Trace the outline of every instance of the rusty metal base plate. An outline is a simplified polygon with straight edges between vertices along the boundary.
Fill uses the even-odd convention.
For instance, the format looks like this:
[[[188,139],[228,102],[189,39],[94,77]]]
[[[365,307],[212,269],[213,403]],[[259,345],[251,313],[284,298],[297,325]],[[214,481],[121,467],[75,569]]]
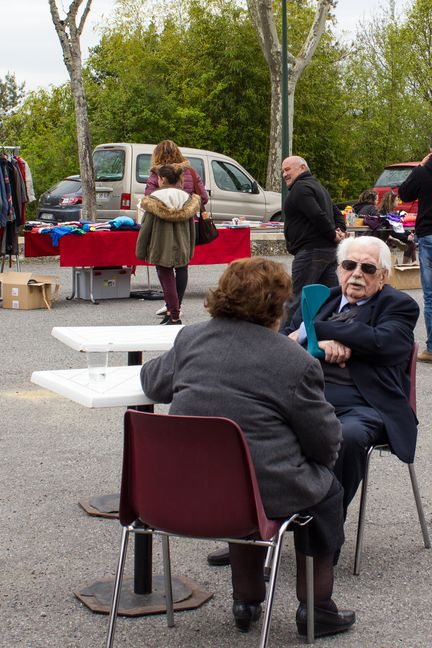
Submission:
[[[98,517],[113,519],[118,519],[119,501],[119,492],[106,495],[98,496],[80,499],[78,503],[88,515]]]
[[[123,579],[118,615],[133,617],[155,614],[166,613],[166,607],[163,577],[155,575],[153,579],[153,590],[150,594],[140,595],[133,592],[134,581],[132,577]],[[185,577],[172,577],[174,611],[193,609],[198,608],[211,598],[213,594],[204,590],[195,582]],[[74,592],[75,596],[87,607],[93,612],[98,613],[109,614],[111,606],[114,583],[114,578],[98,580],[91,585]]]

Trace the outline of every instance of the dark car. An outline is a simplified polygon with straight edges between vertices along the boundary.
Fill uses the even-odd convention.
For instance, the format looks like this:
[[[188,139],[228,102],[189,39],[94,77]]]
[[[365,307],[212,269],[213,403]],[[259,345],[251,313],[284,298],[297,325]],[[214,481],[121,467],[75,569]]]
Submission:
[[[44,222],[53,222],[57,223],[71,221],[80,221],[82,202],[82,190],[80,178],[78,175],[66,177],[40,196],[37,213],[37,219]]]
[[[396,192],[398,188],[410,174],[414,167],[418,166],[421,162],[404,162],[386,166],[385,168],[375,183],[373,190],[377,192],[379,200],[380,201],[385,193],[391,190]],[[406,211],[408,213],[417,213],[418,209],[418,201],[413,201],[415,202],[401,203],[398,207],[398,209]]]

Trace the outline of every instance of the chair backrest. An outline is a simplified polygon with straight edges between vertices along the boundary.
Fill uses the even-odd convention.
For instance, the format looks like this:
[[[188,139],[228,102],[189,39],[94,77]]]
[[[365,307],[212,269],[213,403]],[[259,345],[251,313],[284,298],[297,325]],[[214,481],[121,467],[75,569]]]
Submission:
[[[250,454],[242,432],[236,423],[228,419],[216,417],[199,417],[153,414],[128,410],[125,415],[123,468],[120,500],[119,517],[122,524],[129,524],[138,519],[152,527],[176,534],[204,537],[244,537],[258,532],[263,539],[270,539],[279,526],[265,516]]]
[[[415,342],[413,346],[412,351],[409,362],[408,370],[410,381],[410,387],[409,402],[412,409],[416,414],[416,378],[417,358],[419,346],[418,343]]]

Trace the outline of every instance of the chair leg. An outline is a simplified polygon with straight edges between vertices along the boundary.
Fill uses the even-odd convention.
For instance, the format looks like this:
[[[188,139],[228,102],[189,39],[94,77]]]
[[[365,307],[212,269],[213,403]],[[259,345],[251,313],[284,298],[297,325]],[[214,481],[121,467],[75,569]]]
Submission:
[[[128,527],[123,527],[122,532],[119,559],[115,579],[113,593],[110,615],[108,633],[107,637],[106,648],[112,648],[114,640],[115,626],[117,618],[123,575],[130,531],[129,531]]]
[[[270,577],[267,594],[267,600],[263,622],[260,641],[259,648],[266,648],[268,643],[274,597],[277,577],[280,563],[282,547],[282,542],[287,524],[279,530],[274,548],[272,550],[272,557],[270,571]]]
[[[170,558],[169,537],[165,535],[162,535],[163,564],[164,572],[164,579],[165,591],[167,614],[167,623],[168,627],[174,627],[174,622],[173,595],[172,588],[171,565]]]
[[[273,554],[273,547],[269,545],[267,552],[264,567],[264,577],[267,582],[270,579],[271,567],[272,558]]]
[[[360,572],[364,530],[366,507],[368,482],[370,462],[371,456],[375,446],[371,446],[367,453],[365,465],[365,471],[362,486],[360,503],[356,544],[354,569],[353,574],[358,576]]]
[[[422,504],[416,476],[415,468],[413,463],[408,464],[409,473],[410,477],[419,520],[422,532],[424,544],[425,548],[431,548],[431,546],[429,534]]]
[[[314,644],[314,577],[313,569],[314,571],[313,556],[306,556],[306,580],[307,626],[307,644]]]

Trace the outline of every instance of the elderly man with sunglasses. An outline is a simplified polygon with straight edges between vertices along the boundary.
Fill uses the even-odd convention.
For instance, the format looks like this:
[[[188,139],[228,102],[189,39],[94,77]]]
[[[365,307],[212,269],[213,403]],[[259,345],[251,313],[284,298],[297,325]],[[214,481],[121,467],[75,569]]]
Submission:
[[[371,237],[347,238],[339,244],[337,255],[340,286],[332,289],[329,297],[319,311],[314,320],[318,343],[326,355],[322,363],[326,398],[335,408],[336,414],[342,424],[343,443],[334,471],[344,488],[344,513],[353,498],[363,477],[367,450],[373,443],[388,442],[393,452],[404,462],[412,462],[414,458],[417,431],[416,418],[409,404],[409,380],[407,369],[414,342],[414,330],[419,314],[418,305],[412,298],[386,284],[391,268],[391,255],[388,246],[379,239]],[[292,339],[303,344],[306,340],[301,314],[298,310],[291,323],[286,325],[282,331]]]

